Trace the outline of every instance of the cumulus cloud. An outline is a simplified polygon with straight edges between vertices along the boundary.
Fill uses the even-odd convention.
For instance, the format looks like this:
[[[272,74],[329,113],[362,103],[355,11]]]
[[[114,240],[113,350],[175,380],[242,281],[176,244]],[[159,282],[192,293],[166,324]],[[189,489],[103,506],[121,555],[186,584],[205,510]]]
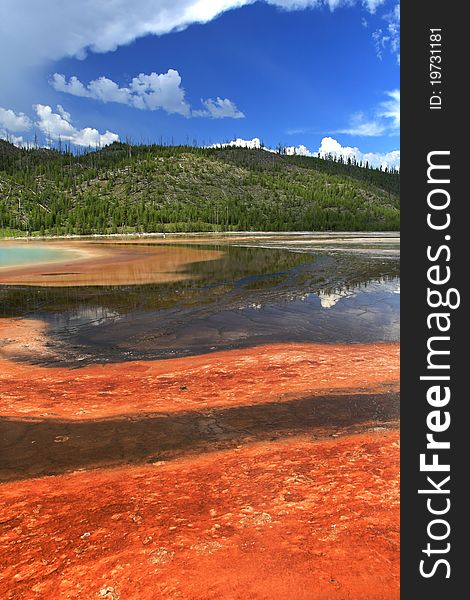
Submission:
[[[112,102],[125,104],[143,110],[154,110],[161,109],[170,114],[179,114],[186,117],[208,117],[217,119],[226,118],[241,118],[245,116],[236,106],[234,102],[226,98],[207,99],[202,101],[204,108],[199,110],[192,110],[185,98],[185,92],[182,86],[181,76],[177,70],[169,69],[166,73],[158,74],[154,72],[147,74],[142,73],[132,79],[127,87],[121,87],[114,81],[103,76],[91,81],[85,85],[75,76],[70,77],[68,81],[63,74],[55,73],[52,77],[50,83],[57,91],[77,96],[90,98],[104,102]]]
[[[31,120],[23,113],[15,113],[13,110],[0,107],[0,130],[4,130],[10,132],[21,132],[29,130],[31,128],[32,124]]]
[[[313,154],[305,145],[301,144],[297,146],[291,146],[285,147],[283,148],[283,152],[287,155],[313,156],[314,156],[314,152]]]
[[[223,99],[217,96],[216,100],[209,99],[201,101],[205,108],[204,110],[199,110],[193,111],[193,116],[208,117],[216,119],[227,118],[232,118],[237,119],[245,117],[244,113],[240,111],[232,101],[228,99]]]
[[[268,152],[274,153],[278,152],[279,148],[275,149],[265,146],[263,142],[257,137],[255,137],[250,140],[246,140],[242,138],[237,138],[234,140],[224,143],[214,144],[210,147],[216,148],[227,147],[237,147],[253,149],[262,149]],[[298,146],[282,146],[282,153],[288,155],[295,155],[314,156],[314,154],[307,149],[303,144]]]
[[[207,23],[226,11],[254,3],[255,0],[139,0],[116,0],[98,2],[94,0],[34,0],[3,0],[0,4],[0,55],[12,58],[0,62],[0,81],[6,82],[8,77],[17,76],[19,82],[24,72],[66,57],[84,58],[89,51],[100,53],[113,51],[120,46],[129,44],[139,38],[150,34],[159,35],[181,30],[195,23]],[[367,12],[374,12],[385,0],[263,0],[279,9],[298,10],[309,8],[327,8],[334,10],[344,6],[362,5]]]
[[[331,137],[326,137],[322,139],[318,152],[321,157],[333,156],[338,158],[341,157],[346,160],[349,158],[363,163],[368,162],[370,166],[382,168],[382,169],[394,167],[399,169],[400,165],[400,151],[396,150],[386,153],[381,153],[363,152],[356,147],[343,146],[335,139]]]
[[[23,147],[28,144],[24,140],[23,136],[17,136],[13,134],[6,130],[0,128],[0,138],[1,140],[5,140],[16,146]]]
[[[181,78],[178,71],[170,68],[167,73],[157,74],[153,71],[150,75],[140,74],[132,79],[130,86],[134,104],[137,108],[153,110],[159,109],[163,109],[170,113],[177,113],[185,116],[189,116],[190,112],[189,106],[185,100],[185,95],[184,90],[181,86]]]
[[[96,129],[88,127],[78,130],[72,123],[71,115],[61,105],[57,105],[57,113],[53,112],[51,106],[38,104],[33,107],[38,118],[35,124],[46,137],[52,141],[63,140],[78,145],[95,147],[107,145],[120,139],[117,134],[107,131],[102,135]],[[6,139],[17,146],[28,146],[32,144],[21,136],[15,135],[19,132],[30,131],[33,127],[33,121],[23,113],[16,113],[12,110],[0,107],[0,139]]]
[[[75,96],[84,97],[90,97],[90,92],[85,87],[81,81],[75,76],[71,76],[68,82],[63,74],[55,73],[52,77],[50,83],[57,91],[68,93]]]
[[[177,70],[169,69],[166,73],[158,74],[154,72],[147,74],[142,73],[132,79],[128,87],[121,87],[114,81],[103,76],[84,85],[77,77],[73,76],[67,81],[63,74],[55,73],[51,80],[51,85],[58,91],[77,96],[92,98],[105,103],[110,102],[126,104],[139,109],[148,110],[162,109],[169,113],[176,113],[185,116],[190,116],[190,108],[185,99],[184,90],[181,86],[181,78]]]
[[[47,105],[38,104],[34,106],[38,119],[36,124],[42,133],[49,139],[56,141],[58,140],[67,141],[80,146],[100,147],[108,145],[119,140],[119,136],[115,133],[107,131],[101,135],[98,130],[88,127],[82,129],[78,129],[72,124],[70,114],[64,110],[62,106],[57,105],[57,113],[53,112],[51,107]]]
[[[30,130],[32,126],[32,122],[26,114],[22,113],[15,113],[13,110],[0,107],[0,139],[4,139],[18,146],[25,144],[23,137],[16,135],[16,133]]]
[[[296,146],[282,147],[282,153],[288,155],[292,155],[327,158],[332,156],[337,158],[341,157],[345,160],[349,159],[364,163],[368,162],[370,166],[383,169],[388,168],[400,168],[400,151],[396,150],[386,153],[380,153],[364,152],[355,147],[343,146],[335,139],[331,137],[324,137],[321,141],[319,148],[316,150],[310,150],[303,144]],[[214,144],[210,147],[242,147],[247,148],[262,149],[269,152],[276,152],[276,150],[263,145],[259,138],[256,137],[250,140],[240,138],[221,144]]]
[[[237,138],[234,140],[224,143],[214,144],[210,147],[216,148],[227,147],[238,147],[254,149],[260,149],[262,148],[266,150],[273,151],[268,148],[265,148],[264,145],[259,138],[256,137],[250,140],[246,140],[241,138]]]

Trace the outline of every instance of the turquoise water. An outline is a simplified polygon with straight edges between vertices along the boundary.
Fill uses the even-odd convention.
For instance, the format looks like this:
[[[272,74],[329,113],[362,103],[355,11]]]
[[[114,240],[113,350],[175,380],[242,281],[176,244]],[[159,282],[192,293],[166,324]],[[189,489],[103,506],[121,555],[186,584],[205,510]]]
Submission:
[[[26,246],[0,246],[0,267],[12,267],[33,264],[39,264],[47,262],[68,259],[74,256],[73,252],[69,250],[65,250],[61,248],[55,248],[24,245]]]
[[[286,249],[220,245],[224,252],[220,259],[189,264],[184,271],[189,277],[181,281],[149,284],[63,287],[0,286],[0,317],[26,316],[47,322],[48,342],[61,363],[76,366],[94,363],[165,359],[268,344],[287,343],[348,343],[395,342],[399,340],[399,262],[397,257],[374,258],[367,254],[348,252],[327,254],[317,250],[292,252]],[[196,246],[210,249],[215,246]]]

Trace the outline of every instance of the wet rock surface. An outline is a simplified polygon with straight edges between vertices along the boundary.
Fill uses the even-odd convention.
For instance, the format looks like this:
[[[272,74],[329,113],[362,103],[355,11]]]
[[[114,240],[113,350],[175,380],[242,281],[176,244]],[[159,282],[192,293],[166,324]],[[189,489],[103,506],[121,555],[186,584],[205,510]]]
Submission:
[[[28,598],[70,598],[195,599],[324,600],[328,599],[387,600],[399,598],[399,532],[398,431],[371,432],[326,440],[313,440],[306,435],[148,465],[90,471],[3,484],[0,511],[2,526],[0,596],[9,600]]]
[[[399,347],[398,342],[399,304],[397,245],[392,236],[360,235],[316,236],[315,240],[300,236],[262,236],[254,249],[252,236],[234,238],[230,247],[209,236],[201,239],[214,260],[192,262],[194,254],[182,246],[180,254],[193,257],[162,274],[146,271],[149,261],[136,266],[136,285],[60,287],[2,286],[0,292],[5,318],[0,319],[0,565],[0,598],[9,600],[71,598],[119,600],[226,600],[396,600],[399,596]],[[129,260],[135,251],[123,239],[119,254],[127,276],[133,277]],[[156,250],[137,240],[149,257]]]
[[[99,420],[19,420],[7,418],[0,421],[0,481],[57,474],[73,470],[97,467],[171,460],[184,455],[238,447],[258,441],[272,441],[308,432],[317,439],[365,431],[378,426],[383,429],[398,426],[399,398],[397,393],[356,394],[317,396],[286,401],[199,411],[147,414]]]
[[[136,276],[134,285],[111,285],[112,269],[104,269],[102,285],[69,287],[38,287],[0,284],[0,313],[7,317],[23,317],[44,322],[47,335],[47,352],[33,356],[19,347],[12,358],[49,365],[82,366],[86,364],[172,358],[271,343],[350,343],[384,341],[396,342],[399,338],[399,265],[397,258],[374,257],[342,253],[330,254],[307,247],[290,251],[284,248],[240,247],[226,243],[197,246],[161,246],[142,241],[118,244],[88,244],[108,251],[115,247],[126,256],[140,249],[155,263],[140,270],[129,268],[128,277]],[[141,284],[142,274],[161,278],[161,283]],[[159,265],[159,253],[163,253],[164,264]]]

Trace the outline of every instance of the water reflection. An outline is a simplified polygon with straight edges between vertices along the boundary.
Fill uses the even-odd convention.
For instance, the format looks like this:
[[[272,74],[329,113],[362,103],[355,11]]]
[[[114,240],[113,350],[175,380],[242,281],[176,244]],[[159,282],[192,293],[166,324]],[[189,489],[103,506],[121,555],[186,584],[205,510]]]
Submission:
[[[13,286],[0,291],[5,316],[20,315],[42,319],[48,323],[49,345],[61,362],[72,364],[172,357],[267,343],[286,342],[353,342],[398,341],[399,335],[399,261],[345,253],[336,255],[299,253],[279,249],[222,247],[223,253],[220,259],[189,264],[185,268],[186,280],[157,284],[98,287],[37,288]]]
[[[221,256],[217,250],[177,245],[169,246],[150,244],[125,244],[78,242],[63,244],[48,244],[43,247],[8,246],[4,252],[15,253],[29,252],[31,256],[28,266],[19,264],[14,268],[0,269],[0,284],[57,287],[98,286],[118,286],[177,281],[191,277],[190,271],[184,268],[191,263],[214,260]],[[50,255],[61,261],[51,263],[47,262]],[[35,252],[39,255],[34,260]]]
[[[399,279],[396,278],[389,280],[382,278],[380,280],[369,282],[369,285],[365,284],[356,286],[352,288],[348,286],[341,287],[333,289],[323,289],[319,290],[318,295],[322,308],[329,309],[335,306],[340,300],[356,297],[359,290],[366,290],[370,292],[375,290],[387,292],[395,294],[400,294]]]

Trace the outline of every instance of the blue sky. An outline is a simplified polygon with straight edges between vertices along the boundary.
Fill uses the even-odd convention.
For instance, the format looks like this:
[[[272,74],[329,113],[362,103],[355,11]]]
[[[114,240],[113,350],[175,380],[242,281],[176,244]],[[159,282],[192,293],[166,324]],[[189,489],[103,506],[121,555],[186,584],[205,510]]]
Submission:
[[[257,145],[256,137],[272,149],[279,143],[300,154],[334,152],[365,157],[377,164],[399,165],[399,6],[395,0],[198,0],[116,0],[36,0],[33,6],[26,0],[3,0],[0,10],[0,51],[11,58],[0,67],[0,135],[21,144],[33,140],[35,133],[43,144],[57,144],[59,138],[77,145],[104,145],[118,139],[136,142],[163,142],[210,144],[229,142],[238,138],[240,144]]]

